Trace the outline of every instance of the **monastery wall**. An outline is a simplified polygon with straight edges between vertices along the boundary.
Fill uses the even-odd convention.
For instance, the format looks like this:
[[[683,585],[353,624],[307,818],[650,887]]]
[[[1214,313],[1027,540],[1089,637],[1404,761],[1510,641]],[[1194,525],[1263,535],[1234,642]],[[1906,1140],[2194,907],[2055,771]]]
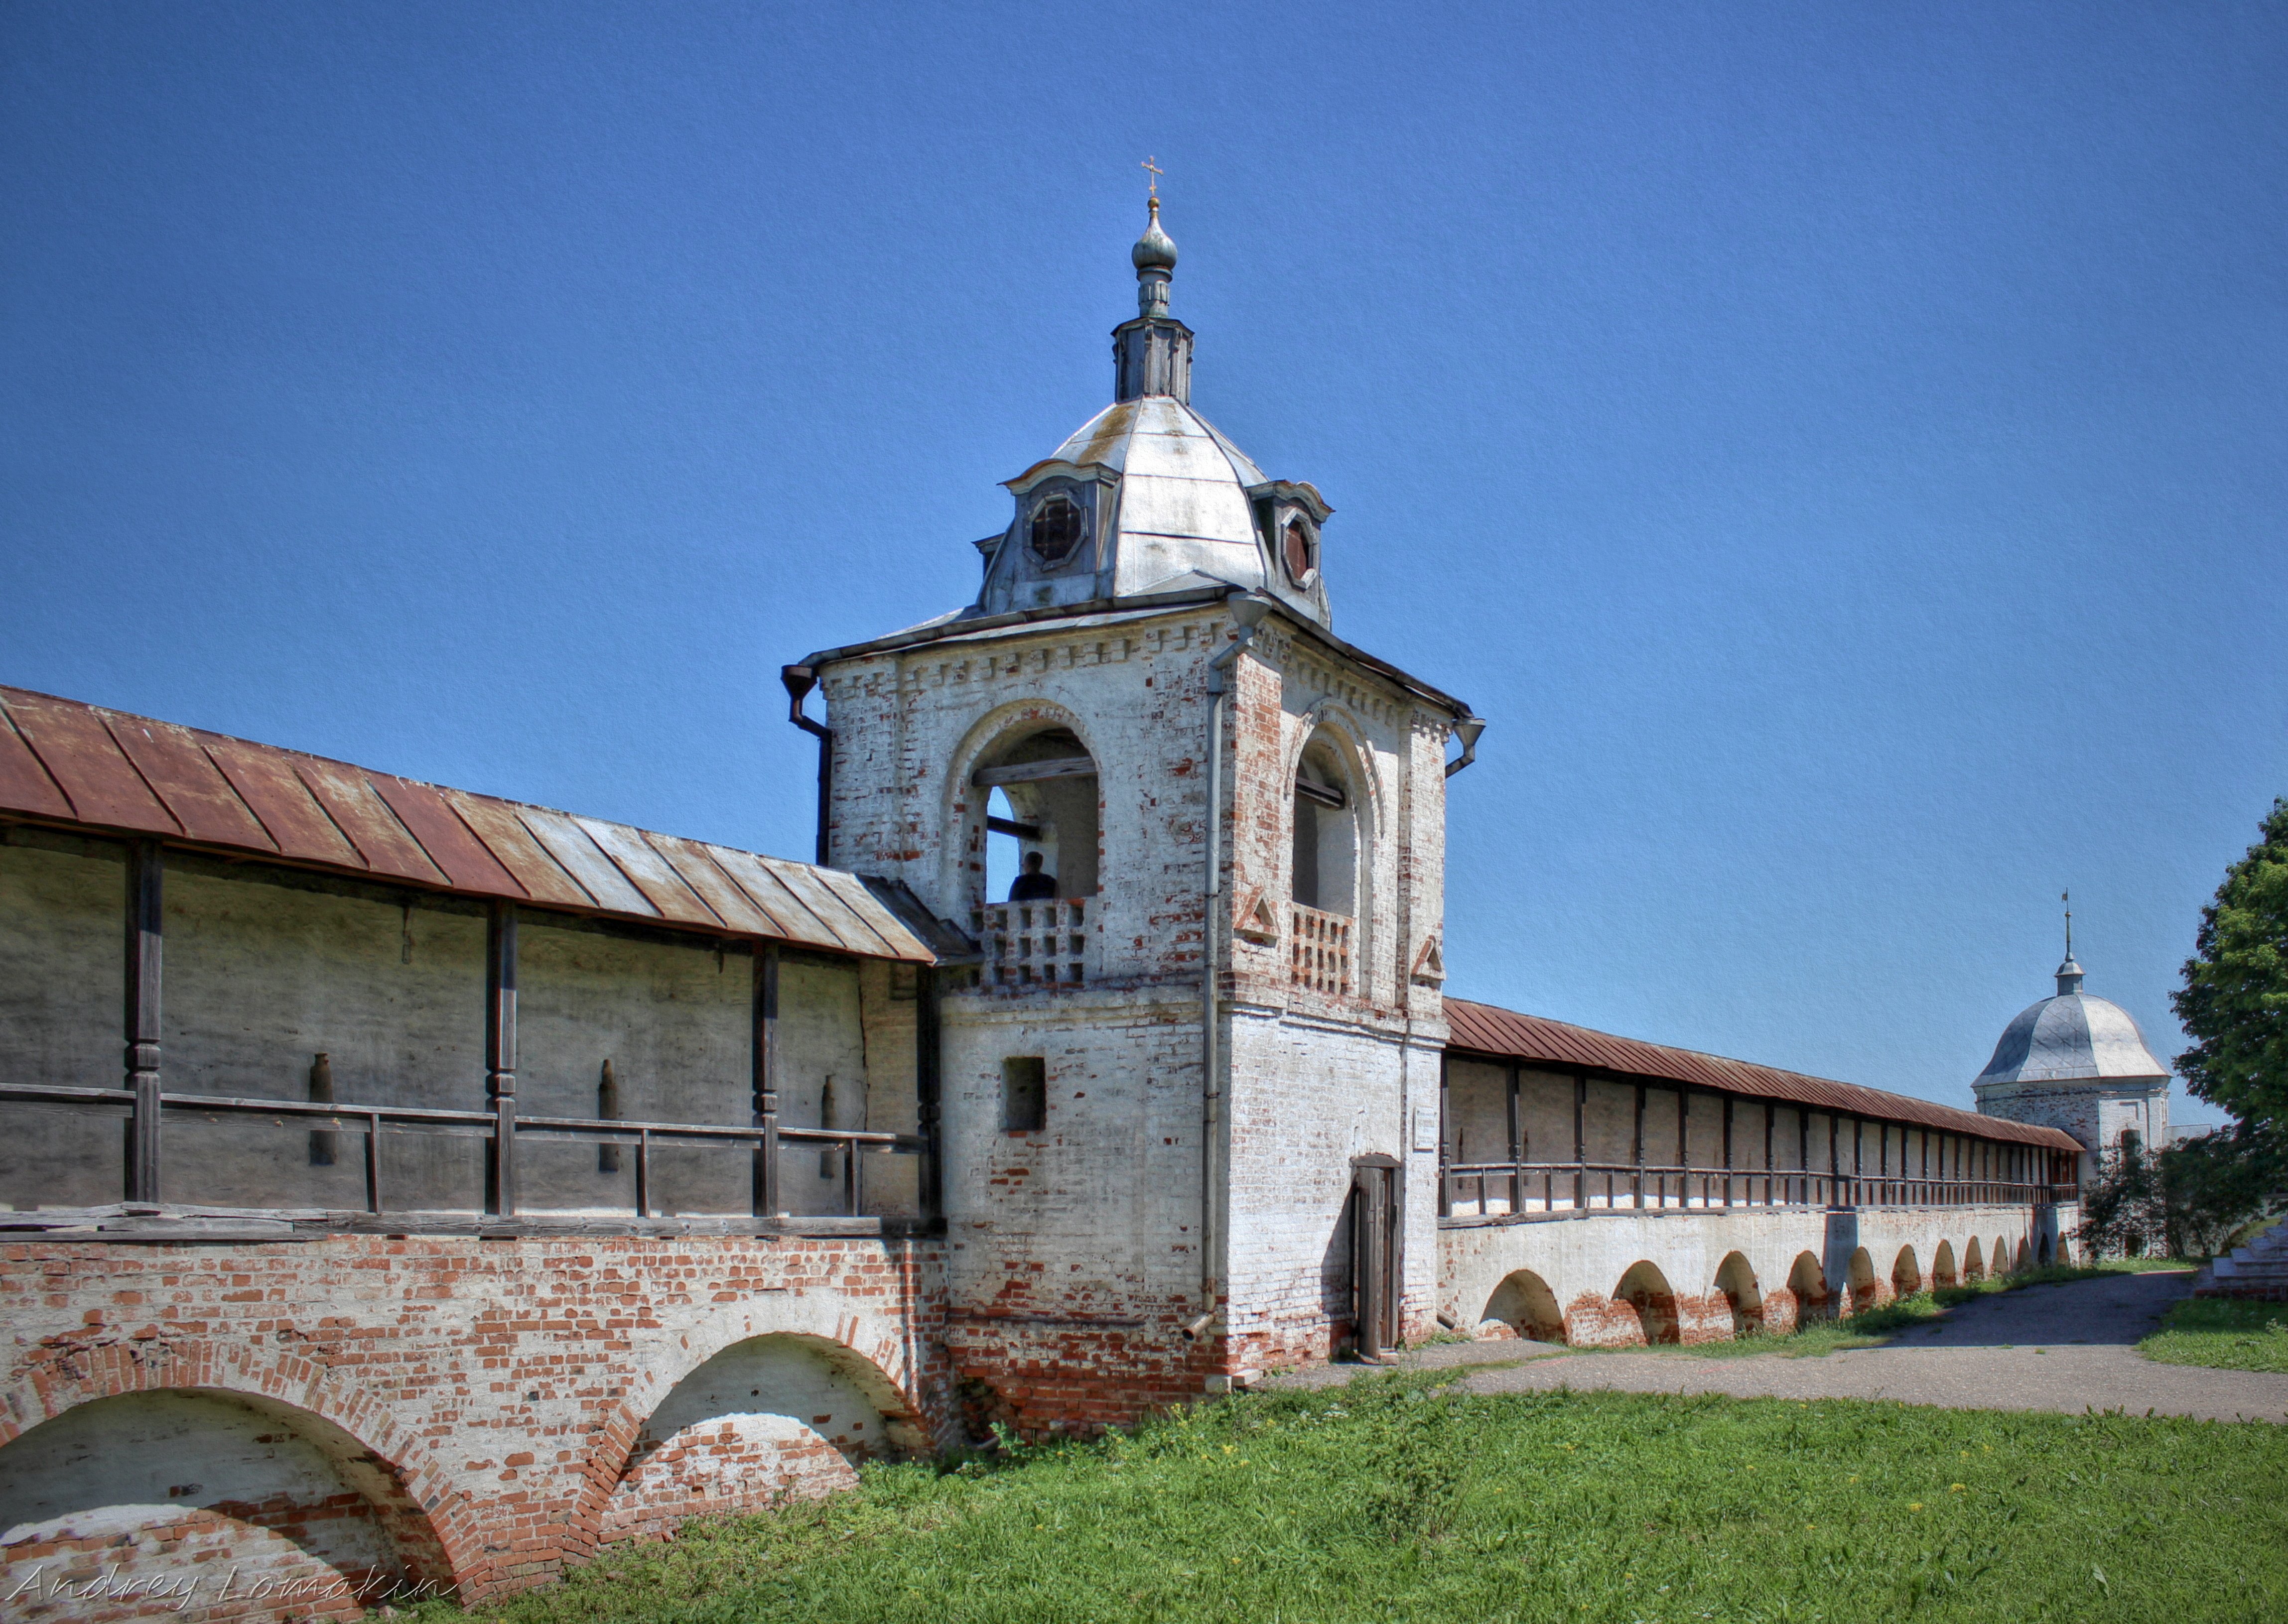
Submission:
[[[1439,1230],[1441,1316],[1459,1328],[1490,1335],[1521,1335],[1585,1347],[1723,1340],[1754,1326],[1774,1333],[1793,1329],[1802,1319],[1852,1312],[1918,1291],[2059,1258],[2079,1216],[2077,1208],[2009,1205],[1953,1207],[1770,1208],[1655,1212],[1617,1211],[1444,1225]]]
[[[757,1507],[850,1484],[854,1462],[949,1441],[956,1423],[938,1288],[944,1248],[938,1240],[732,1237],[424,1239],[344,1236],[295,1244],[13,1241],[0,1246],[0,1315],[12,1333],[0,1385],[0,1589],[13,1620],[349,1618],[394,1588],[447,1590],[470,1601],[521,1588],[617,1539],[657,1537],[694,1512]]]
[[[168,1093],[299,1102],[316,1098],[320,1067],[337,1103],[484,1111],[485,910],[469,900],[178,852],[166,872],[161,1076]],[[572,915],[525,909],[518,931],[518,1107],[520,1115],[744,1125],[751,1120],[754,957],[749,944],[608,927]],[[118,844],[14,828],[0,848],[0,1075],[10,1082],[117,1089],[122,1073],[123,857]],[[883,963],[782,951],[777,1059],[782,1124],[916,1133],[913,974]],[[184,1206],[360,1210],[369,1202],[362,1135],[285,1118],[175,1109],[165,1124],[161,1200]],[[52,1208],[115,1203],[123,1193],[120,1128],[113,1114],[0,1101],[0,1201]],[[486,1142],[477,1127],[407,1126],[384,1132],[381,1181],[391,1211],[475,1213],[486,1206]],[[519,1206],[528,1213],[632,1214],[636,1155],[532,1133],[519,1141]],[[746,1146],[659,1144],[651,1151],[647,1203],[654,1213],[735,1215],[751,1210],[752,1153]],[[843,1211],[844,1181],[815,1148],[783,1151],[784,1209],[798,1216]],[[918,1216],[919,1192],[912,1157],[867,1156],[875,1213]]]

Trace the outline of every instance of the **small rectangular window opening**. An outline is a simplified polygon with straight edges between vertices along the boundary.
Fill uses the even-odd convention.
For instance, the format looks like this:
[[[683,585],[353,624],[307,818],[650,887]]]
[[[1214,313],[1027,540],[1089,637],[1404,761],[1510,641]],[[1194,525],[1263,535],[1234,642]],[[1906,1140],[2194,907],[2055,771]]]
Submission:
[[[1031,1133],[1044,1130],[1045,1119],[1045,1062],[1042,1057],[1008,1058],[1003,1061],[1003,1123],[1005,1133]]]

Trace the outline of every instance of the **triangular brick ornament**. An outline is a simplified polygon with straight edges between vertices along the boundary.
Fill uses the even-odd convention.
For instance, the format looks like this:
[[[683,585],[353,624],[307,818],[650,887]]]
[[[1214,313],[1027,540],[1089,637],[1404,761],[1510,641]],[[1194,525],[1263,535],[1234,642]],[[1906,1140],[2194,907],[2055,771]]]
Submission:
[[[1445,978],[1440,934],[1434,932],[1426,939],[1413,964],[1410,978],[1417,983],[1430,986],[1442,985]]]
[[[1278,940],[1280,932],[1275,913],[1259,887],[1248,895],[1240,907],[1234,925],[1235,933],[1244,939],[1260,945],[1274,945]]]

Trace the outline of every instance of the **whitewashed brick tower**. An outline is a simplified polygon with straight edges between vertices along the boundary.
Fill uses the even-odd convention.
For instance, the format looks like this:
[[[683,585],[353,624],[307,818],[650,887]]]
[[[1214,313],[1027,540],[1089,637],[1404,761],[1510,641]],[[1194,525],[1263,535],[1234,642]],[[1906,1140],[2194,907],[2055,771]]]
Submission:
[[[949,1342],[975,1420],[1005,1419],[1029,1431],[1105,1423],[1275,1367],[1421,1334],[1434,1304],[1444,798],[1450,736],[1474,745],[1479,727],[1465,705],[1334,637],[1320,547],[1331,510],[1311,485],[1271,479],[1189,406],[1192,331],[1167,313],[1174,253],[1156,203],[1135,250],[1140,314],[1114,330],[1116,401],[1013,480],[1011,525],[985,543],[981,591],[966,610],[788,668],[797,708],[814,683],[827,705],[822,860],[903,884],[979,944],[981,963],[946,976],[941,1008],[943,1203],[949,1240]],[[1040,898],[987,896],[987,844],[997,834],[1041,859]]]

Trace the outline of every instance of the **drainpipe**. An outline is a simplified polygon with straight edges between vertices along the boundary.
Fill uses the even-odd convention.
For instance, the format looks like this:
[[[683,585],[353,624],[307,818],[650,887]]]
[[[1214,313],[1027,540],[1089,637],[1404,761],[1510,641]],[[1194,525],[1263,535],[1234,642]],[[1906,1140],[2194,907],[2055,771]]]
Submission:
[[[790,697],[790,719],[797,726],[818,739],[816,828],[814,861],[822,867],[829,864],[829,824],[832,780],[832,730],[806,716],[804,707],[807,694],[817,684],[817,673],[813,667],[791,663],[782,668],[782,680]]]
[[[1206,1336],[1215,1319],[1219,1278],[1217,1224],[1222,1150],[1221,1097],[1218,1024],[1219,1014],[1218,906],[1221,893],[1220,808],[1223,718],[1227,688],[1227,673],[1251,643],[1255,630],[1272,606],[1266,598],[1243,594],[1227,600],[1237,635],[1232,645],[1208,661],[1207,689],[1211,703],[1206,776],[1206,871],[1204,892],[1203,970],[1203,1126],[1200,1238],[1202,1313],[1184,1328],[1186,1335],[1196,1342]]]
[[[1444,776],[1450,779],[1474,763],[1476,745],[1486,725],[1485,721],[1474,716],[1466,716],[1455,722],[1454,730],[1463,745],[1461,756],[1445,765]]]

